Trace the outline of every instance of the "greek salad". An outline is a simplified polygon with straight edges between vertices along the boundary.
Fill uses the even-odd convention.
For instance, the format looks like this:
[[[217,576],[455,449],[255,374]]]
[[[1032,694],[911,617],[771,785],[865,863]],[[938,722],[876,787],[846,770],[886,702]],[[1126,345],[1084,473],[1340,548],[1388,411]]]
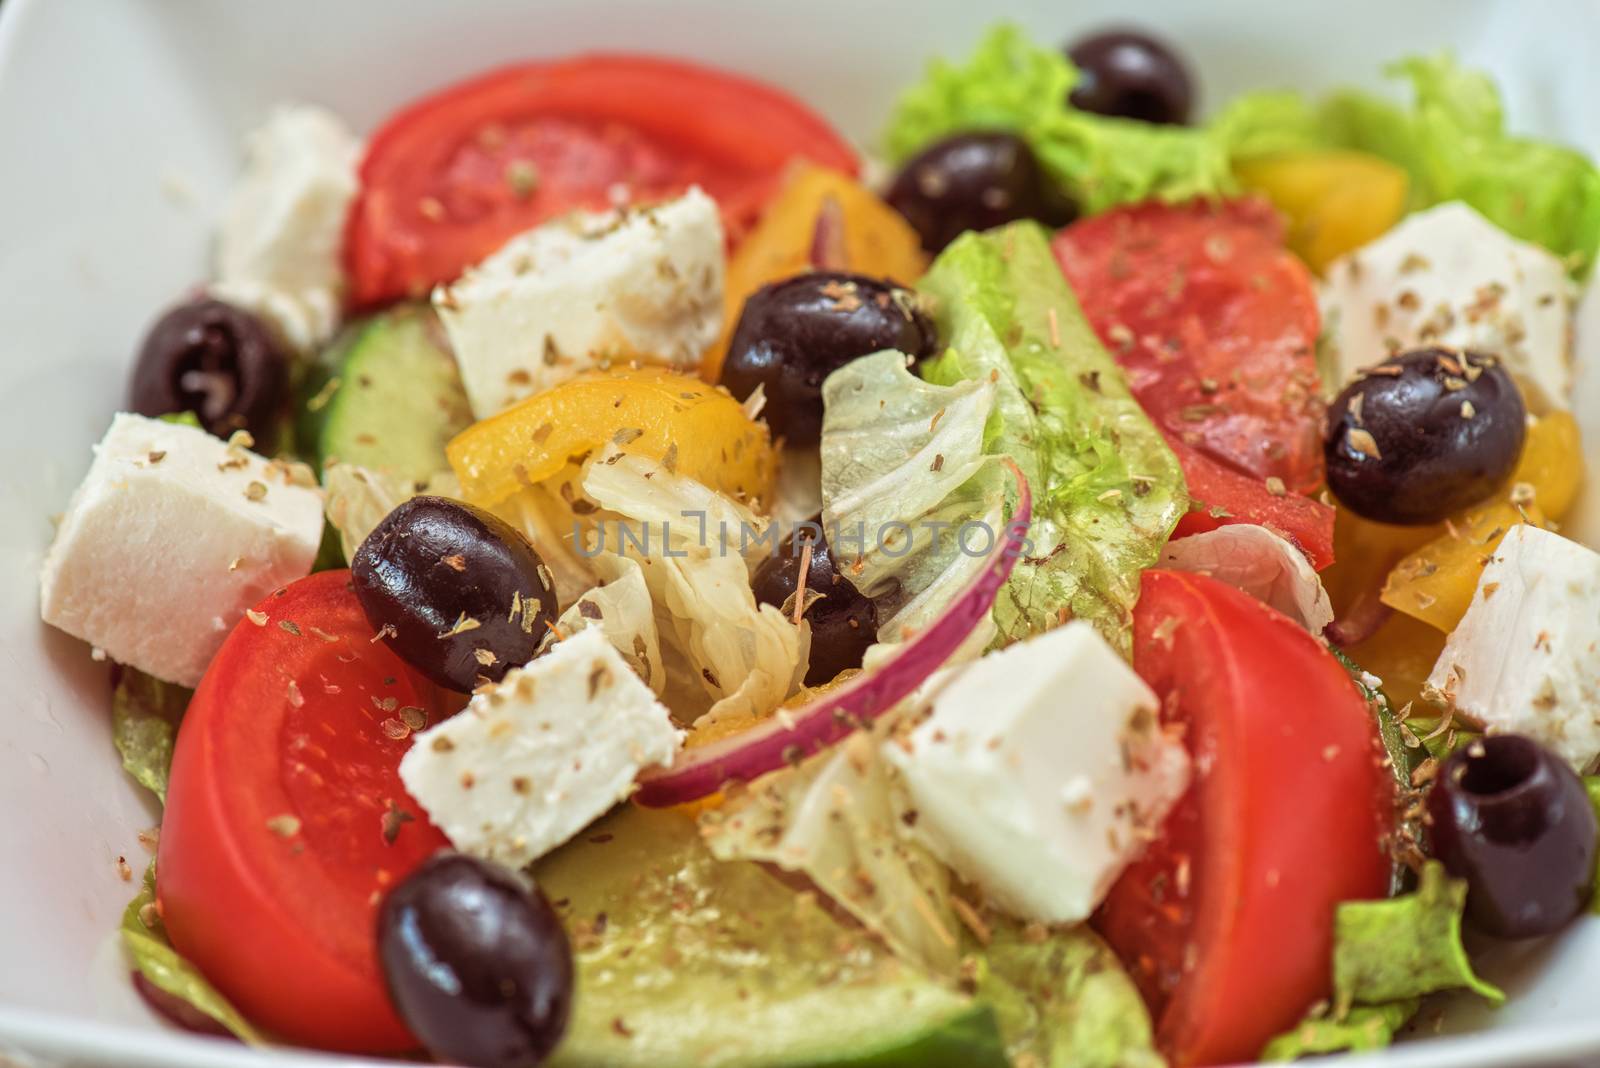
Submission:
[[[218,232],[214,276],[158,316],[42,567],[41,616],[112,664],[112,741],[163,817],[121,932],[134,986],[176,1024],[257,1044],[411,1056],[468,1066],[1188,1066],[1374,1049],[1438,1025],[1445,994],[1502,1003],[1462,940],[1554,938],[1594,908],[1600,792],[1600,554],[1560,533],[1585,477],[1572,393],[1574,308],[1600,243],[1600,170],[1576,150],[1514,134],[1491,81],[1445,54],[1397,59],[1394,94],[1260,90],[1200,111],[1194,73],[1170,42],[1116,28],[1057,47],[1004,23],[906,88],[867,151],[790,95],[740,75],[650,55],[595,54],[517,64],[429,93],[361,137],[321,106],[284,104],[253,133]]]

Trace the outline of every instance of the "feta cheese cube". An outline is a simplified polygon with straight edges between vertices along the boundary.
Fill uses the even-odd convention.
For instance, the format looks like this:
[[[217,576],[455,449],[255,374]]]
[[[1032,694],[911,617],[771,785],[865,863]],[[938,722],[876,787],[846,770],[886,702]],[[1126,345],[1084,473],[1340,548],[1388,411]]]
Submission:
[[[1507,533],[1483,573],[1467,612],[1449,638],[1427,682],[1456,712],[1493,732],[1524,734],[1539,741],[1583,772],[1600,757],[1600,553],[1533,525],[1520,524]]]
[[[580,632],[524,667],[510,671],[500,684],[475,696],[463,712],[418,735],[400,765],[401,781],[458,850],[520,868],[560,845],[628,796],[637,773],[650,765],[669,765],[682,743],[683,733],[673,725],[668,711],[630,669],[598,627]]]
[[[1498,356],[1523,387],[1534,409],[1567,408],[1573,373],[1571,325],[1577,291],[1561,260],[1546,250],[1508,235],[1464,203],[1450,202],[1413,215],[1380,238],[1330,264],[1323,289],[1323,313],[1341,382],[1350,380],[1361,370],[1381,362],[1394,352],[1431,344]]]
[[[215,281],[205,289],[207,296],[251,313],[263,322],[289,354],[311,357],[336,334],[342,319],[342,297],[339,291],[312,287],[296,291],[281,289],[260,281],[235,279]]]
[[[112,658],[167,681],[193,688],[230,630],[248,608],[275,589],[309,573],[323,533],[322,498],[309,474],[228,444],[196,428],[124,413],[116,415],[84,480],[72,498],[44,562],[41,579],[41,614],[44,621],[88,642]]]
[[[247,139],[245,171],[232,192],[221,225],[218,247],[218,280],[210,289],[213,296],[261,315],[294,348],[308,353],[330,338],[338,325],[345,282],[341,256],[344,224],[349,205],[358,188],[356,169],[359,144],[339,118],[318,106],[297,105],[279,108]]]
[[[906,744],[886,742],[885,753],[900,769],[918,812],[917,826],[933,849],[958,872],[1016,915],[1049,923],[1071,923],[1085,919],[1148,840],[1189,784],[1189,761],[1183,746],[1160,730],[1157,697],[1086,622],[1071,623],[985,657],[961,669],[934,696],[931,714],[915,728]]]
[[[526,397],[614,359],[644,358],[693,368],[720,332],[725,242],[716,203],[696,186],[679,198],[647,209],[570,215],[516,236],[458,281],[435,291],[433,301],[453,345],[474,415],[484,419]]]

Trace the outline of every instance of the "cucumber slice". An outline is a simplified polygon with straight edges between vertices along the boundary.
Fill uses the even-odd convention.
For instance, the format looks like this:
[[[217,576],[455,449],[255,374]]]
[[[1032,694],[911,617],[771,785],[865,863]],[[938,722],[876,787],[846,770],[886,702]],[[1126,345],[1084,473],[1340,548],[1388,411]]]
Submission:
[[[452,353],[433,311],[426,304],[398,305],[346,330],[303,384],[298,435],[304,449],[313,454],[319,467],[334,459],[385,472],[404,482],[422,483],[448,466],[444,449],[447,442],[473,421]]]
[[[627,806],[536,866],[536,882],[561,911],[572,935],[578,974],[573,1018],[549,1068],[802,1068],[1004,1068],[1007,1064],[991,1010],[900,963],[872,936],[836,921],[813,895],[800,895],[751,862],[717,862],[701,843],[693,820],[678,813]]]

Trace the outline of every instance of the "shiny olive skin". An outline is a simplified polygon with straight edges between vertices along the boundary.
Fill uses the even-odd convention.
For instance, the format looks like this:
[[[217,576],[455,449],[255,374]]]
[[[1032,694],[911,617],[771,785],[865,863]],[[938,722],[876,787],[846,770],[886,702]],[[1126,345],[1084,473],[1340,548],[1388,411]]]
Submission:
[[[1173,50],[1159,40],[1134,30],[1109,31],[1084,38],[1069,46],[1066,52],[1081,74],[1068,99],[1077,109],[1098,114],[1161,124],[1187,124],[1195,97],[1193,80],[1185,64]]]
[[[1348,509],[1368,519],[1395,525],[1433,524],[1492,495],[1512,475],[1526,438],[1526,411],[1519,389],[1497,358],[1436,348],[1404,353],[1364,372],[1339,395],[1329,409],[1324,447],[1328,487]]]
[[[443,852],[429,859],[389,893],[378,913],[378,953],[391,1001],[408,1028],[439,1061],[475,1068],[533,1068],[547,1057],[565,1033],[573,1000],[574,968],[570,944],[557,914],[542,893],[506,868],[462,854]]]
[[[1064,225],[1077,216],[1073,205],[1055,190],[1027,143],[1015,134],[998,131],[973,131],[950,136],[925,148],[901,167],[884,198],[916,229],[925,251],[936,254],[963,232],[989,229],[1019,219],[1035,219],[1053,227]]]
[[[810,662],[804,684],[814,687],[829,682],[845,669],[860,668],[865,651],[877,640],[877,614],[875,604],[837,571],[828,542],[821,534],[820,517],[814,517],[781,541],[777,552],[760,563],[751,582],[758,602],[782,608],[796,592],[805,545],[810,544],[811,553],[806,572],[806,589],[825,595],[803,614],[811,626]]]
[[[1597,848],[1597,818],[1583,783],[1567,763],[1531,739],[1515,735],[1489,735],[1452,755],[1440,768],[1428,799],[1433,849],[1449,872],[1468,881],[1467,915],[1477,929],[1502,938],[1526,938],[1547,935],[1563,927],[1587,907],[1594,888]]]
[[[268,328],[254,315],[221,301],[201,298],[173,307],[154,324],[146,336],[129,380],[128,409],[150,417],[192,411],[207,431],[224,439],[241,428],[252,434],[258,451],[270,453],[275,446],[289,396],[289,358]]]
[[[920,359],[934,354],[937,338],[935,328],[910,291],[886,281],[844,272],[810,272],[767,285],[748,297],[732,335],[719,380],[741,401],[763,386],[766,400],[763,416],[774,433],[792,446],[810,446],[818,443],[823,416],[822,385],[828,375],[854,359],[891,348]]]
[[[557,600],[549,570],[524,536],[499,518],[462,502],[435,496],[417,496],[400,505],[377,526],[358,549],[350,565],[355,591],[370,624],[402,658],[432,681],[453,691],[468,692],[486,680],[497,682],[511,669],[529,662],[557,615]]]

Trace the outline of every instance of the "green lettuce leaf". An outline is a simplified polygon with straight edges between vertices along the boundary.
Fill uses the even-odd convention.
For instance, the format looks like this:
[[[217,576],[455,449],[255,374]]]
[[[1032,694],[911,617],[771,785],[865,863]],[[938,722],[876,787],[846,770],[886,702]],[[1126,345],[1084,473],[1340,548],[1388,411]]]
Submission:
[[[1585,786],[1591,802],[1596,810],[1597,817],[1600,817],[1600,776],[1591,776],[1584,779]],[[1600,862],[1597,862],[1596,891],[1591,901],[1590,911],[1600,915]]]
[[[1481,732],[1468,729],[1434,708],[1419,712],[1414,712],[1402,721],[1403,730],[1411,735],[1426,751],[1429,756],[1441,761],[1481,737]]]
[[[1041,1068],[1158,1068],[1164,1061],[1154,1049],[1150,1018],[1138,992],[1112,951],[1086,926],[1049,931],[1002,922],[994,927],[989,944],[975,956],[977,997],[993,1009],[1012,1064],[1033,1064]]]
[[[1283,152],[1319,149],[1325,147],[1327,139],[1318,110],[1305,96],[1295,91],[1277,90],[1258,90],[1236,98],[1215,115],[1207,125],[1208,132],[1225,145],[1229,159],[1247,159]]]
[[[330,570],[336,570],[348,567],[348,561],[345,556],[342,544],[342,538],[338,529],[325,520],[317,554],[310,569],[315,573]]]
[[[776,606],[758,603],[749,585],[749,566],[742,554],[771,528],[743,505],[659,462],[614,452],[592,456],[584,466],[581,485],[585,495],[603,509],[595,518],[605,520],[588,544],[589,565],[603,578],[614,579],[631,570],[620,558],[634,559],[653,608],[662,655],[671,654],[671,665],[663,664],[663,700],[680,720],[705,728],[722,721],[765,717],[801,687],[810,656],[810,621],[795,623]],[[648,637],[638,633],[625,639],[632,648],[634,636],[644,637],[642,660],[649,662]]]
[[[1392,1042],[1397,1031],[1415,1015],[1420,1002],[1414,998],[1379,1005],[1353,1007],[1342,1019],[1336,1019],[1326,1011],[1311,1014],[1293,1030],[1271,1040],[1260,1054],[1261,1061],[1280,1062],[1340,1052],[1364,1052],[1384,1048]]]
[[[1426,755],[1420,746],[1413,746],[1406,738],[1399,718],[1394,711],[1388,698],[1381,688],[1381,681],[1368,673],[1336,647],[1330,646],[1330,650],[1356,683],[1377,723],[1381,742],[1391,763],[1391,770],[1398,786],[1405,790],[1412,787],[1412,774]]]
[[[896,642],[930,623],[984,565],[983,540],[975,530],[968,540],[974,552],[960,551],[961,525],[976,523],[993,532],[1003,526],[1004,489],[997,458],[985,452],[986,430],[995,405],[996,387],[986,380],[961,381],[949,387],[925,382],[908,372],[908,358],[892,350],[855,360],[834,372],[824,383],[824,419],[820,451],[824,522],[834,552],[849,562],[851,582],[876,603],[880,619],[878,637],[881,642]],[[974,640],[979,650],[994,636],[990,629]]]
[[[1378,727],[1380,736],[1400,798],[1410,796],[1414,788],[1413,773],[1429,755],[1417,737],[1406,729],[1381,687],[1381,680],[1363,670],[1336,647],[1329,646],[1335,657],[1347,670],[1365,699]],[[1419,814],[1409,817],[1397,816],[1394,829],[1395,838],[1390,851],[1395,858],[1392,864],[1390,893],[1397,896],[1414,883],[1412,869],[1405,861],[1423,856],[1424,829]],[[1416,806],[1402,805],[1409,811],[1416,811]]]
[[[1568,147],[1509,134],[1500,95],[1487,74],[1463,67],[1449,53],[1405,58],[1386,67],[1386,74],[1409,81],[1414,102],[1408,110],[1372,93],[1341,91],[1316,104],[1283,92],[1254,93],[1238,99],[1210,125],[1234,159],[1299,148],[1350,148],[1375,154],[1405,169],[1410,177],[1410,208],[1418,210],[1451,200],[1464,201],[1513,236],[1543,246],[1583,271],[1591,264],[1600,241],[1600,172],[1585,155]]]
[[[177,728],[192,696],[192,691],[162,681],[131,668],[122,667],[112,698],[113,740],[128,774],[143,786],[152,791],[164,803]]]
[[[1463,200],[1508,232],[1569,259],[1575,270],[1586,270],[1600,244],[1600,172],[1586,156],[1572,148],[1509,134],[1499,93],[1486,74],[1460,66],[1450,54],[1410,57],[1391,64],[1386,73],[1409,81],[1414,101],[1409,110],[1375,94],[1344,90],[1315,103],[1294,92],[1267,90],[1240,96],[1204,126],[1180,127],[1148,124],[1084,113],[1070,106],[1066,97],[1080,75],[1064,54],[1031,42],[1019,28],[1004,23],[991,30],[964,64],[934,60],[922,81],[903,93],[882,140],[890,159],[900,163],[934,140],[962,130],[986,127],[1013,130],[1026,139],[1057,186],[1088,214],[1146,199],[1174,200],[1238,193],[1231,162],[1287,150],[1345,148],[1370,152],[1403,167],[1411,177],[1411,209],[1417,210],[1450,200]]]
[[[461,490],[454,473],[445,468],[424,482],[404,482],[385,472],[342,461],[330,460],[321,473],[325,497],[325,531],[317,562],[332,558],[353,559],[362,542],[391,511],[414,496],[424,493],[459,498]]]
[[[1423,868],[1416,892],[1382,901],[1345,902],[1336,912],[1333,970],[1336,1016],[1341,1019],[1353,1004],[1380,1005],[1440,991],[1461,988],[1472,990],[1496,1005],[1504,1001],[1505,993],[1475,975],[1461,940],[1461,918],[1467,891],[1466,882],[1448,877],[1441,863],[1430,860]]]
[[[1189,502],[1178,462],[1132,396],[1121,373],[1088,324],[1052,256],[1044,229],[1023,221],[983,233],[966,233],[943,251],[919,284],[948,348],[921,371],[933,383],[990,382],[995,390],[994,410],[985,426],[984,452],[1013,459],[1028,479],[1034,501],[1028,548],[997,601],[993,615],[1001,640],[1012,642],[1076,617],[1091,622],[1116,649],[1130,650],[1130,611],[1138,596],[1140,571],[1152,565]]]
[[[1421,996],[1447,990],[1468,988],[1496,1005],[1504,1001],[1505,993],[1475,975],[1461,941],[1461,919],[1467,891],[1465,881],[1449,878],[1438,860],[1425,863],[1415,892],[1383,900],[1341,903],[1336,913],[1333,969],[1334,1003],[1316,1006],[1295,1029],[1275,1038],[1262,1050],[1262,1061],[1284,1061],[1332,1052],[1374,1050],[1389,1044],[1398,1030],[1415,1015]]]
[[[884,147],[893,161],[900,163],[934,140],[959,131],[980,128],[1013,129],[1026,139],[1059,188],[1086,212],[1095,213],[1122,203],[1154,198],[1171,201],[1238,191],[1224,142],[1199,128],[1152,124],[1091,114],[1071,107],[1066,99],[1079,74],[1063,53],[1036,45],[1016,26],[1003,23],[991,29],[965,64],[932,61],[924,80],[902,94],[884,136]]]
[[[701,832],[713,855],[722,861],[747,860],[768,863],[802,875],[886,944],[899,957],[938,977],[954,978],[959,965],[960,927],[951,903],[951,878],[948,869],[925,847],[904,833],[903,817],[912,807],[900,792],[898,776],[879,752],[876,735],[859,730],[838,746],[799,765],[766,775],[701,817]]]
[[[153,861],[146,871],[140,892],[125,909],[121,926],[122,940],[134,968],[153,986],[185,1002],[225,1028],[244,1042],[254,1045],[266,1045],[267,1038],[243,1017],[202,975],[171,946],[155,907],[155,865]]]

